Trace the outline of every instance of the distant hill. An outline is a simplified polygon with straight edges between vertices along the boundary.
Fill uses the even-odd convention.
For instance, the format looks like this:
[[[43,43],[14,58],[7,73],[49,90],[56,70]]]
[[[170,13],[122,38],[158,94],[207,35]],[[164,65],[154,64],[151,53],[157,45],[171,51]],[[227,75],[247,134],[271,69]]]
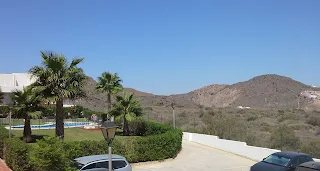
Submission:
[[[226,107],[247,106],[257,108],[298,108],[298,101],[301,108],[308,106],[317,107],[319,103],[315,103],[311,100],[300,96],[302,91],[320,91],[320,89],[306,85],[287,77],[269,74],[255,77],[245,82],[241,82],[231,85],[219,85],[215,84],[198,89],[185,94],[165,96],[155,95],[148,93],[141,92],[131,88],[125,88],[124,91],[127,92],[134,93],[136,97],[140,99],[143,106],[160,106],[169,107],[172,102],[176,103],[176,106],[188,108],[193,108],[198,106],[213,107],[221,108]],[[75,103],[83,105],[92,109],[101,111],[106,108],[106,95],[95,91],[96,80],[89,78],[86,85],[85,90],[87,93],[87,98],[79,100]]]

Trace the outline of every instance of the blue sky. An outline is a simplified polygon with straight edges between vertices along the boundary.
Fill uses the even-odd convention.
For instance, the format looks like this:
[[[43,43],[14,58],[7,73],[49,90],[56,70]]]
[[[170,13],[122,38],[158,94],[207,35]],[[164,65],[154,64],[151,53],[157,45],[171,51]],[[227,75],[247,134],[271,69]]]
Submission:
[[[86,74],[96,79],[104,71],[118,72],[124,81],[124,86],[157,94],[171,94],[184,93],[211,84],[229,84],[250,79],[255,76],[270,73],[284,75],[308,84],[320,85],[320,0],[270,0],[266,1],[248,0],[225,0],[221,1],[205,0],[198,1],[178,0],[168,0],[106,1],[68,0],[43,1],[39,0],[17,1],[7,1],[1,0],[0,5],[0,73],[25,72],[34,65],[40,64],[40,50],[51,50],[65,54],[68,58],[79,57],[86,57],[82,66]]]

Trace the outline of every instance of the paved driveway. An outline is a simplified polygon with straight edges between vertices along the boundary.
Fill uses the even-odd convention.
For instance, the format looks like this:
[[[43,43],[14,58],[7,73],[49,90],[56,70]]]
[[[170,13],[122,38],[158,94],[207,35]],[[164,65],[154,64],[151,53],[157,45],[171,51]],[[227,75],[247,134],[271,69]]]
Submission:
[[[183,140],[182,147],[183,145],[183,149],[175,159],[170,159],[163,162],[155,162],[140,164],[133,164],[133,171],[193,171],[200,171],[204,170],[217,171],[249,171],[249,167],[255,163],[254,161],[235,155],[213,148],[205,146],[195,143]]]

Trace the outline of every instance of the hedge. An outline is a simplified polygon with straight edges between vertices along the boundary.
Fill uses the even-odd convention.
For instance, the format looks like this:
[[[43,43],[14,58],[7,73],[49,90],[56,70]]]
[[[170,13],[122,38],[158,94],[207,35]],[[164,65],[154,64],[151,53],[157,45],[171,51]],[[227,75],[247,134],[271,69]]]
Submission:
[[[4,149],[4,158],[6,162],[6,163],[12,170],[17,171],[32,171],[31,166],[28,159],[28,154],[29,150],[28,149],[28,145],[24,142],[17,138],[12,138],[10,139],[5,139],[4,144],[5,148]]]
[[[5,145],[5,159],[9,167],[16,171],[29,171],[28,169],[32,168],[35,170],[47,171],[64,170],[72,170],[73,160],[78,157],[90,155],[104,154],[108,154],[107,141],[77,141],[71,142],[65,141],[61,141],[54,137],[47,137],[34,144],[30,145],[25,144],[24,142],[18,139],[7,139]],[[146,125],[146,136],[118,136],[114,139],[112,149],[114,154],[118,154],[124,156],[131,163],[149,161],[163,160],[169,158],[175,157],[181,149],[182,141],[182,131],[162,124],[147,122]]]
[[[7,137],[8,139],[9,133],[9,132],[4,126],[0,125],[0,158],[3,158],[3,153],[4,141]]]

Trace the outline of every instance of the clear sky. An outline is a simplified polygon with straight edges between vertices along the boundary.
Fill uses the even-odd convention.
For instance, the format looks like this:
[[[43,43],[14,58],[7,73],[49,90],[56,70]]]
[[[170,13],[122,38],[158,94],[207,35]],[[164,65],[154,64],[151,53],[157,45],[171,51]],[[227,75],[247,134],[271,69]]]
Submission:
[[[65,54],[68,58],[79,57],[86,57],[82,66],[86,74],[96,79],[103,71],[118,72],[124,81],[124,86],[147,92],[158,94],[171,94],[184,93],[211,84],[229,84],[247,80],[258,75],[273,73],[287,76],[308,84],[320,85],[320,0],[214,0],[133,0],[114,1],[100,0],[93,1],[87,0],[58,0],[46,1],[40,0],[10,1],[0,0],[0,73],[25,72],[34,65],[40,64],[40,50],[51,50]]]

